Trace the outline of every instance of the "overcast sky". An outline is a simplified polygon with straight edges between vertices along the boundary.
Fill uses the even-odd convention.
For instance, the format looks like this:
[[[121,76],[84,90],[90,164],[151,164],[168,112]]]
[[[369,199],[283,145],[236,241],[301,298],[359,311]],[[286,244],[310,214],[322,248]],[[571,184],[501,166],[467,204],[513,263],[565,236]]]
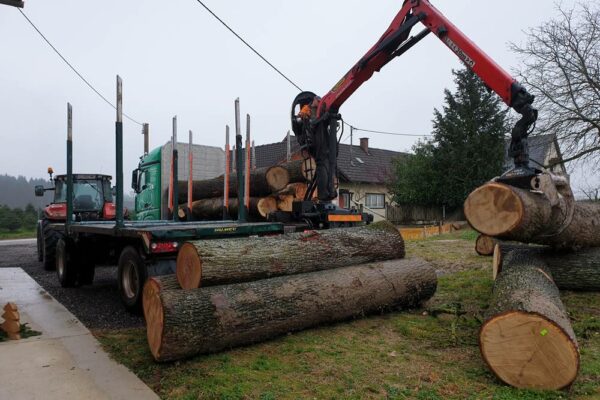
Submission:
[[[298,91],[267,66],[193,0],[104,1],[100,2],[56,0],[50,1],[27,0],[24,12],[93,85],[112,101],[115,96],[115,74],[124,78],[124,111],[136,119],[150,124],[151,148],[163,144],[170,139],[172,115],[179,115],[179,136],[186,139],[189,128],[195,132],[195,143],[222,147],[226,123],[233,126],[234,98],[240,97],[242,113],[252,115],[252,137],[259,145],[281,140],[289,128],[290,104]],[[74,110],[74,163],[76,172],[97,172],[114,174],[114,111],[85,86],[47,46],[16,9],[0,5],[0,139],[0,173],[40,178],[50,164],[61,174],[65,168],[66,102],[72,102]],[[327,92],[382,34],[402,5],[402,1],[306,0],[301,2],[279,1],[206,0],[206,4],[301,87],[321,95]],[[362,128],[417,134],[430,133],[433,108],[442,106],[443,88],[453,87],[451,69],[461,67],[457,57],[431,34],[405,55],[388,65],[361,88],[340,110],[347,121]],[[538,25],[557,14],[553,2],[546,0],[505,0],[501,1],[437,0],[433,4],[509,72],[519,63],[508,47],[508,42],[523,42],[526,28]],[[126,182],[143,149],[141,127],[125,120],[124,162]],[[373,147],[407,152],[414,143],[415,138],[367,134]]]

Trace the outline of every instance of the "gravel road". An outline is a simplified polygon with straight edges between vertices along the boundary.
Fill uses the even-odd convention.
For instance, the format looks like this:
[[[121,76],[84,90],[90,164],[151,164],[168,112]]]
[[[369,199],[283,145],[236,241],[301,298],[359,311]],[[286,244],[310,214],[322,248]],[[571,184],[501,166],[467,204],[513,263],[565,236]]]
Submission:
[[[58,282],[55,271],[45,271],[41,263],[37,261],[36,241],[27,240],[6,242],[0,241],[0,268],[13,267],[20,267],[34,279],[71,312],[89,329],[113,329],[143,326],[143,317],[128,313],[123,307],[119,298],[116,276],[117,272],[116,267],[97,267],[93,285],[76,288],[62,288]]]

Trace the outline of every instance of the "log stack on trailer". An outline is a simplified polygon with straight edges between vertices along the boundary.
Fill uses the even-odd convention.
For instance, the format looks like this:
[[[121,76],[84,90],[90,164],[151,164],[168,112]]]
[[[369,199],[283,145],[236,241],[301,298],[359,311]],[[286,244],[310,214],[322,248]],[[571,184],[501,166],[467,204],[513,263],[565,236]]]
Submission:
[[[171,361],[262,341],[291,332],[349,319],[398,307],[405,308],[412,307],[432,297],[438,284],[435,269],[425,261],[405,258],[404,243],[398,230],[386,221],[363,227],[293,233],[271,237],[189,242],[181,247],[177,261],[177,275],[150,278],[144,288],[144,310],[149,348],[156,361]]]
[[[493,243],[493,277],[495,281],[489,306],[480,333],[480,348],[483,359],[500,380],[517,388],[544,389],[560,389],[570,386],[577,376],[580,365],[579,346],[565,307],[560,298],[560,290],[600,291],[600,204],[576,202],[566,178],[545,173],[533,177],[529,187],[518,187],[495,181],[487,183],[471,193],[465,203],[465,214],[471,226],[482,234],[479,245],[483,253],[489,253],[489,244]]]

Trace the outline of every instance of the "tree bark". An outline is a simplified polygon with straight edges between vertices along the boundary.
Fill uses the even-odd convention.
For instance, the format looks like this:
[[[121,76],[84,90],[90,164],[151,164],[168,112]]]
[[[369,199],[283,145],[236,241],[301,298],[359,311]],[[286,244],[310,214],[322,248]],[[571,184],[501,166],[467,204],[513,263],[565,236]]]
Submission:
[[[555,250],[547,247],[506,244],[499,244],[495,247],[493,261],[493,266],[494,280],[501,273],[506,256],[512,251],[530,251],[543,259],[552,274],[554,281],[558,288],[562,290],[583,291],[600,291],[600,248],[583,249],[578,251],[562,250]]]
[[[286,168],[279,166],[272,166],[274,167],[262,168],[251,171],[250,180],[250,197],[264,197],[281,190],[287,186],[289,182],[289,174]],[[224,196],[224,175],[212,179],[193,182],[192,197],[195,200],[220,197]],[[236,197],[238,193],[237,175],[232,173],[229,180],[229,194],[231,198]],[[187,181],[179,181],[179,204],[187,202]]]
[[[289,177],[289,182],[292,183],[299,182],[304,183],[312,181],[314,174],[316,170],[316,163],[314,159],[310,158],[306,163],[302,160],[291,161],[291,162],[282,164],[279,166],[284,168],[288,171]]]
[[[342,267],[369,262],[403,258],[405,253],[403,240],[398,230],[389,222],[385,221],[361,227],[302,232],[268,237],[252,238],[238,238],[206,240],[185,243],[178,251],[176,273],[181,287],[185,289],[262,279],[274,276],[295,274]]]
[[[497,242],[497,240],[489,236],[481,234],[477,237],[475,245],[475,249],[478,254],[482,256],[492,256],[494,252],[494,247]]]
[[[565,309],[560,299],[559,292],[543,259],[534,253],[527,251],[517,250],[509,253],[505,259],[503,270],[495,282],[490,306],[486,314],[486,319],[480,331],[480,347],[482,355],[492,371],[505,383],[520,388],[555,390],[569,386],[576,378],[579,368],[579,354],[577,341]]]
[[[481,233],[500,239],[529,243],[541,244],[559,248],[600,247],[600,235],[598,231],[600,224],[600,204],[576,202],[570,194],[570,189],[561,191],[558,187],[553,189],[550,185],[545,186],[545,191],[537,190],[526,190],[499,183],[492,182],[484,185],[470,194],[465,203],[465,214],[471,226]]]
[[[199,354],[216,352],[234,347],[263,341],[286,333],[366,315],[394,307],[412,307],[432,297],[436,290],[437,280],[435,271],[427,262],[416,259],[390,261],[269,279],[237,284],[189,290],[156,290],[154,285],[146,284],[144,291],[144,310],[147,326],[147,336],[150,349],[156,361],[171,361]]]

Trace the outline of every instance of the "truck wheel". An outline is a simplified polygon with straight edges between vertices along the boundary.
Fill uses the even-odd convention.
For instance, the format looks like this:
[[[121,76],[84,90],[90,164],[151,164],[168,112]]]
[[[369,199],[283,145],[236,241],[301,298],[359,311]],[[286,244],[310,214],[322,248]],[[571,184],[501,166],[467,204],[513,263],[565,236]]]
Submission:
[[[61,237],[56,246],[56,270],[58,279],[62,287],[71,287],[75,286],[77,277],[76,262],[76,258],[74,252]]]
[[[142,294],[143,286],[147,278],[147,270],[144,261],[134,246],[128,246],[123,249],[119,258],[118,267],[118,286],[122,301],[125,307],[129,312],[136,313],[140,313],[142,309]]]
[[[77,280],[80,285],[92,285],[94,280],[95,272],[95,267],[94,263],[81,258],[79,267]]]
[[[42,223],[43,254],[43,260],[44,269],[48,271],[54,270],[56,265],[56,260],[55,262],[57,244],[59,240],[62,236],[59,232],[51,228],[50,224],[47,220],[43,220]]]
[[[42,223],[40,220],[37,225],[36,233],[37,241],[37,253],[38,261],[41,262],[43,261],[43,240],[42,227]]]

